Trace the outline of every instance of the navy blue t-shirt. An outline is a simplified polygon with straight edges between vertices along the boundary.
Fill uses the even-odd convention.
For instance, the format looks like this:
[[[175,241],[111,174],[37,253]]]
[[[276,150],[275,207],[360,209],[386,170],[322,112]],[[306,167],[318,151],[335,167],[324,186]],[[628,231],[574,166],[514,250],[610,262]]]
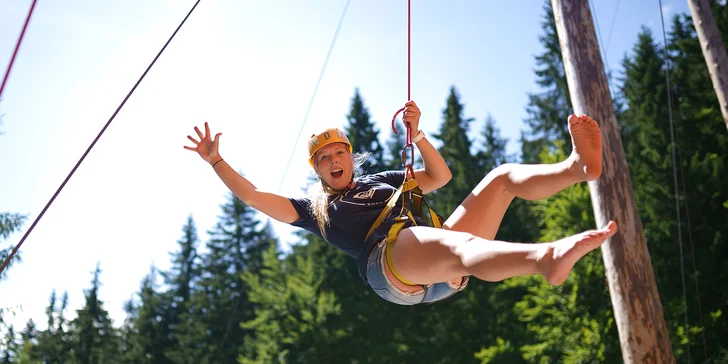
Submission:
[[[365,242],[365,237],[368,231],[379,215],[389,199],[404,182],[404,171],[387,171],[363,176],[356,179],[356,184],[354,188],[342,194],[331,196],[329,211],[330,225],[326,228],[327,242],[337,248],[342,250],[352,257],[358,260],[366,260],[368,255],[376,241]],[[311,212],[311,201],[307,198],[289,198],[299,215],[299,219],[290,225],[302,228],[323,238],[315,219]],[[398,215],[402,207],[401,197],[391,212]]]

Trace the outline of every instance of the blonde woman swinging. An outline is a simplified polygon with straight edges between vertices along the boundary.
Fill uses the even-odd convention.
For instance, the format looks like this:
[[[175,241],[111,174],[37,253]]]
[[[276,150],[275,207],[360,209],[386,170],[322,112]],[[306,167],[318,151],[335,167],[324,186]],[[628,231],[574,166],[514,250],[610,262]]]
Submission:
[[[343,131],[333,128],[312,135],[309,141],[309,163],[320,180],[310,186],[308,196],[299,198],[285,197],[259,189],[227,164],[218,151],[220,132],[213,137],[207,122],[204,126],[204,134],[198,127],[194,128],[197,138],[187,135],[194,145],[184,148],[196,152],[209,164],[232,193],[247,205],[279,221],[308,230],[357,260],[361,277],[377,294],[387,301],[403,305],[436,302],[464,289],[470,276],[492,282],[523,275],[540,274],[552,285],[564,283],[576,261],[599,246],[616,232],[617,226],[612,220],[603,228],[584,232],[550,243],[515,243],[494,240],[507,208],[514,197],[530,200],[544,199],[576,183],[598,179],[602,170],[602,148],[601,133],[597,123],[586,115],[571,115],[567,121],[573,147],[572,155],[560,163],[531,165],[506,163],[490,171],[440,228],[429,227],[419,216],[409,219],[395,237],[386,238],[397,217],[406,212],[407,207],[398,202],[388,217],[366,238],[369,230],[388,201],[404,181],[404,170],[360,175],[356,172],[364,157],[351,152],[353,148]],[[414,101],[408,101],[404,107],[403,121],[409,125],[413,143],[420,153],[424,168],[414,171],[415,180],[425,194],[444,186],[452,177],[447,164],[419,128],[420,111]]]

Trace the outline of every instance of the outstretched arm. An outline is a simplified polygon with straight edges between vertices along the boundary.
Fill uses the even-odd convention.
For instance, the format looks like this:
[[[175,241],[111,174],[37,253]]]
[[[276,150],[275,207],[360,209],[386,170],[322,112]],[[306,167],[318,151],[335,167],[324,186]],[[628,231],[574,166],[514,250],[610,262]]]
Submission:
[[[424,169],[415,170],[415,176],[417,183],[425,194],[435,190],[447,184],[452,177],[451,171],[445,161],[434,146],[424,137],[415,143],[422,157]],[[421,113],[415,102],[410,100],[405,104],[405,108],[403,116],[403,121],[410,125],[411,133],[413,140],[419,135],[420,131],[418,127]]]
[[[198,140],[188,135],[188,139],[194,143],[195,147],[184,146],[185,149],[197,152],[205,161],[211,165],[219,177],[232,193],[244,203],[249,206],[279,221],[286,223],[292,223],[299,219],[299,216],[292,204],[287,198],[279,195],[258,190],[251,182],[238,173],[223,160],[218,151],[219,138],[221,133],[216,134],[213,141],[210,135],[209,125],[205,121],[205,134],[202,134],[198,127],[194,128],[200,140]]]

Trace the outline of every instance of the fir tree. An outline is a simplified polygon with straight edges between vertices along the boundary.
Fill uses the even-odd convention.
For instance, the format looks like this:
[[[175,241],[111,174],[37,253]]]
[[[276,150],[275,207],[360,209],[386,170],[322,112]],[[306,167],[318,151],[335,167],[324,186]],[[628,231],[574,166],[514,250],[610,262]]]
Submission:
[[[71,362],[73,360],[71,351],[73,346],[71,334],[68,328],[69,323],[65,317],[65,312],[68,306],[68,296],[66,291],[61,299],[60,305],[57,306],[57,298],[55,290],[50,294],[49,305],[46,310],[47,324],[47,329],[38,333],[37,344],[31,351],[32,358],[50,364]]]
[[[11,234],[19,229],[22,224],[27,217],[19,214],[11,213],[0,213],[0,240],[8,239]],[[4,279],[7,275],[8,271],[13,264],[21,261],[21,257],[19,252],[16,253],[4,270],[0,274],[0,280]],[[3,249],[0,249],[0,265],[4,262],[11,252],[14,246]],[[0,322],[2,322],[2,310],[0,310]]]
[[[242,324],[243,328],[251,329],[251,338],[245,342],[243,355],[238,358],[240,363],[256,363],[283,362],[299,363],[322,362],[338,362],[331,359],[332,345],[343,332],[329,329],[328,318],[339,313],[339,308],[333,293],[319,290],[321,283],[324,279],[317,271],[311,258],[302,256],[292,256],[290,260],[279,260],[276,246],[271,246],[265,256],[263,269],[258,272],[246,272],[243,277],[250,288],[249,299],[256,304],[256,318]]]
[[[567,118],[573,112],[564,67],[561,49],[559,41],[551,2],[547,0],[543,7],[544,12],[542,24],[543,34],[538,37],[545,51],[536,57],[536,70],[537,82],[542,92],[528,95],[529,100],[527,108],[528,117],[524,121],[529,129],[522,133],[521,141],[523,154],[522,158],[525,163],[537,163],[541,151],[547,148],[553,151],[553,140],[561,140],[566,142],[570,140],[567,125]],[[569,155],[571,146],[566,144],[566,155]]]
[[[386,148],[386,152],[384,160],[384,166],[385,170],[403,170],[402,150],[406,142],[406,134],[398,127],[398,134],[391,130],[385,144]]]
[[[187,351],[197,348],[192,357],[196,361],[231,362],[235,361],[239,353],[239,346],[246,334],[240,323],[249,320],[253,317],[253,308],[247,297],[247,286],[241,278],[244,272],[262,266],[262,262],[254,260],[262,256],[261,251],[265,251],[275,240],[269,227],[258,228],[259,222],[256,218],[256,211],[246,205],[232,194],[228,194],[228,202],[222,206],[223,213],[215,227],[210,233],[211,239],[206,243],[207,253],[202,256],[200,281],[197,289],[193,294],[189,311],[195,315],[196,321],[192,326],[186,329],[184,341],[180,340],[180,346],[188,346]]]
[[[183,362],[188,359],[185,346],[180,345],[180,341],[185,342],[189,341],[187,335],[194,325],[194,317],[190,316],[192,303],[191,296],[194,289],[200,278],[200,268],[199,257],[197,252],[198,238],[197,232],[193,218],[190,216],[183,228],[183,236],[178,242],[179,250],[171,255],[172,265],[169,272],[162,273],[168,290],[163,296],[164,305],[167,311],[164,316],[168,318],[168,327],[165,331],[169,332],[171,337],[166,348],[155,348],[159,350],[164,350],[165,356],[176,362]]]
[[[152,267],[150,273],[142,280],[139,296],[139,305],[130,300],[125,306],[128,315],[127,322],[124,326],[122,336],[125,353],[126,362],[143,363],[166,363],[171,362],[164,353],[172,348],[169,301],[165,295],[159,292],[157,287],[158,273],[156,268]]]
[[[435,191],[432,201],[436,212],[444,216],[449,216],[461,202],[465,199],[482,176],[478,168],[471,149],[472,143],[468,135],[470,124],[473,119],[464,117],[464,106],[460,101],[460,97],[453,85],[450,89],[445,109],[443,111],[443,122],[438,133],[433,136],[442,141],[442,145],[438,150],[448,165],[452,175],[451,181],[445,186]]]
[[[75,361],[83,364],[100,363],[111,363],[118,362],[119,354],[118,338],[108,313],[103,307],[103,302],[99,298],[99,289],[101,285],[99,278],[101,272],[98,264],[90,287],[85,293],[86,302],[83,308],[77,311],[77,317],[71,323],[73,342],[72,350]]]
[[[384,155],[384,150],[379,141],[379,132],[374,124],[370,119],[369,111],[364,104],[364,101],[357,88],[351,102],[350,111],[347,117],[348,124],[345,128],[345,132],[350,141],[355,152],[362,153],[368,153],[372,156],[363,164],[362,168],[365,173],[376,173],[385,170]]]

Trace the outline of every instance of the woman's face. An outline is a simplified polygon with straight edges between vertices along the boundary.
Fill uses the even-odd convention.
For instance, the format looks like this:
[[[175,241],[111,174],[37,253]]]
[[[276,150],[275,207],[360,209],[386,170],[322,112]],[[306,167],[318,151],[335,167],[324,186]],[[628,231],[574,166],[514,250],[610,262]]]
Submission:
[[[331,187],[337,190],[341,190],[347,187],[352,178],[354,161],[347,145],[343,143],[333,143],[323,147],[316,152],[314,159],[317,173],[322,180]]]

